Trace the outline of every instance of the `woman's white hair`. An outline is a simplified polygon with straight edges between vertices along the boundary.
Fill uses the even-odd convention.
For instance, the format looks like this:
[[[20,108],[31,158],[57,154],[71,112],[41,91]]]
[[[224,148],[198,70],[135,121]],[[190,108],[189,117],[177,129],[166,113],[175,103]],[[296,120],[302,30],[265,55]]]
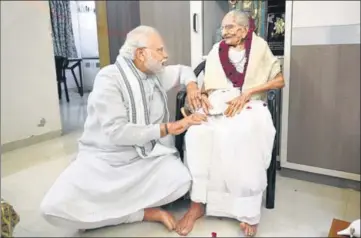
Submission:
[[[233,16],[235,21],[237,25],[247,27],[248,29],[249,25],[249,15],[246,13],[242,11],[238,10],[232,10],[226,15],[230,15]]]
[[[138,48],[148,47],[148,41],[151,34],[158,33],[158,31],[154,28],[149,26],[141,25],[132,30],[127,34],[126,39],[122,47],[120,48],[119,53],[122,56],[133,60],[135,57],[135,53]]]

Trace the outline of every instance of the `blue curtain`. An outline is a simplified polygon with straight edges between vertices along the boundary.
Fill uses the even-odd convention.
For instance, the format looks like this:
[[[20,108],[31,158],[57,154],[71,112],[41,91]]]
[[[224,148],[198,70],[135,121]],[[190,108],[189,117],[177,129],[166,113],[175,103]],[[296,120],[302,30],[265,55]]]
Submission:
[[[75,44],[72,23],[70,8],[70,3],[68,0],[64,1],[60,1],[50,0],[49,3],[51,19],[52,31],[52,35],[54,51],[55,56],[59,56],[67,58],[77,58],[77,52]]]

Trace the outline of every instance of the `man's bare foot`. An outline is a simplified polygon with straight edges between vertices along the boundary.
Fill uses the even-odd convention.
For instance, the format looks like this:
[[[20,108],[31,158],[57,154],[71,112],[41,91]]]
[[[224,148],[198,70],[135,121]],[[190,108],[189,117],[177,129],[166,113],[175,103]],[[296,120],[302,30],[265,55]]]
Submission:
[[[255,236],[257,232],[257,226],[259,225],[250,225],[244,222],[242,222],[241,221],[240,226],[246,236],[251,237]]]
[[[168,212],[159,208],[148,208],[144,210],[144,221],[159,222],[166,226],[167,229],[171,231],[175,229],[176,227],[176,221],[174,217]]]
[[[204,215],[204,205],[200,203],[196,203],[192,202],[190,208],[184,216],[178,223],[176,227],[176,232],[180,235],[185,236],[189,234],[191,232],[196,221],[198,219]]]

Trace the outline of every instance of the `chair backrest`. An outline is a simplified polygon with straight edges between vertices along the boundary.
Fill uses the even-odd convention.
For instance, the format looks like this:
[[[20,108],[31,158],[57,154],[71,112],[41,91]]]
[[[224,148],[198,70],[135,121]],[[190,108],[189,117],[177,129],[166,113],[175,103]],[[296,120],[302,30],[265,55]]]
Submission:
[[[202,61],[194,70],[194,74],[196,75],[197,78],[199,76],[201,72],[204,72],[206,64],[206,60]]]

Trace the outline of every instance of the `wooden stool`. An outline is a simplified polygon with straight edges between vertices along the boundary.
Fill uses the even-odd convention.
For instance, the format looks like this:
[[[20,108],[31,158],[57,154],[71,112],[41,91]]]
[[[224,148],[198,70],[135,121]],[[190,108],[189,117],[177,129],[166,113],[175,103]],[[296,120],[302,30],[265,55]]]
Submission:
[[[331,227],[329,231],[329,233],[328,237],[348,237],[346,236],[341,236],[337,235],[337,231],[338,232],[347,228],[350,224],[351,223],[346,221],[335,219],[333,219]]]

